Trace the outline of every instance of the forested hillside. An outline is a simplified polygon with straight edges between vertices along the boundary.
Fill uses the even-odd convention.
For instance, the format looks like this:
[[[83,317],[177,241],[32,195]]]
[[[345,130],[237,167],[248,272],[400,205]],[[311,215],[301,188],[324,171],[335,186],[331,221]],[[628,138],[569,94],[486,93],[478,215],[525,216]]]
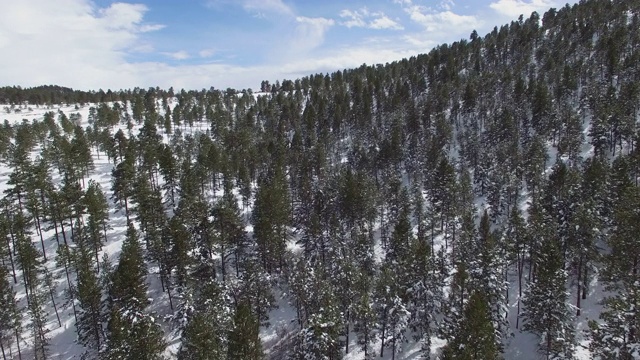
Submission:
[[[402,61],[261,84],[261,91],[144,89],[86,92],[53,86],[28,89],[1,87],[0,168],[0,258],[0,342],[3,359],[401,359],[640,359],[640,127],[640,0],[582,0],[579,4],[524,17],[494,29]]]

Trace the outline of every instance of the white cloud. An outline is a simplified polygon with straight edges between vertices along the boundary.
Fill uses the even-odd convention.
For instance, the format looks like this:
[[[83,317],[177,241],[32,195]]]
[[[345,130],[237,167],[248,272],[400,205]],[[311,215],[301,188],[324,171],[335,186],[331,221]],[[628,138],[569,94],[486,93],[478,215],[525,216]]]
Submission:
[[[96,8],[91,0],[31,0],[29,1],[3,1],[0,16],[0,51],[3,55],[0,59],[0,78],[4,84],[18,84],[24,86],[30,86],[46,84],[56,84],[84,89],[122,86],[119,69],[128,65],[126,57],[128,52],[149,50],[151,46],[141,41],[141,33],[159,29],[160,25],[146,23],[143,19],[147,10],[146,6],[138,4],[114,3],[104,9]],[[140,79],[136,74],[130,74],[132,82]]]
[[[386,29],[401,30],[404,28],[396,22],[385,15],[382,15],[382,16],[371,21],[369,27],[373,29]]]
[[[422,7],[414,6],[409,11],[410,18],[414,21],[420,24],[429,32],[437,32],[450,31],[454,29],[458,29],[463,26],[472,28],[476,26],[481,22],[474,16],[468,15],[459,15],[451,11],[433,12],[425,11]]]
[[[165,25],[161,24],[144,24],[139,27],[139,31],[144,33],[147,32],[151,32],[160,30],[165,28]]]
[[[436,39],[440,42],[454,41],[459,39],[458,36],[465,36],[472,30],[484,24],[476,15],[462,15],[451,11],[455,4],[452,0],[443,0],[437,5],[437,9],[430,7],[415,4],[410,0],[394,0],[394,3],[399,4],[412,21],[422,26],[430,39]],[[419,34],[413,34],[409,36],[414,39],[418,39]]]
[[[448,11],[452,10],[452,9],[455,4],[453,0],[442,0],[439,5],[439,8],[444,9],[442,10]]]
[[[179,50],[181,51],[171,52],[164,52],[163,54],[173,59],[178,60],[185,60],[190,58],[190,57],[189,53],[183,50]]]
[[[363,15],[357,11],[352,11],[347,9],[343,9],[338,15],[342,18],[347,18],[348,20],[343,21],[341,24],[349,28],[354,27],[365,27],[366,23],[363,19]]]
[[[134,30],[138,24],[140,24],[147,9],[145,5],[141,4],[114,3],[107,8],[99,9],[98,12],[105,21],[108,27],[114,29]]]
[[[293,16],[294,13],[290,6],[286,4],[281,0],[245,0],[241,3],[243,7],[246,11],[255,12],[262,14],[265,12],[273,12],[286,15]]]
[[[385,14],[361,9],[342,12],[338,21],[326,18],[297,16],[286,3],[276,0],[261,2],[257,0],[244,0],[238,5],[249,11],[261,11],[269,15],[278,14],[278,32],[273,34],[274,43],[268,45],[274,56],[263,65],[234,65],[213,60],[219,44],[210,43],[164,55],[178,59],[195,58],[202,63],[162,61],[131,62],[132,58],[140,59],[144,54],[156,51],[147,32],[161,29],[162,25],[150,23],[144,19],[148,8],[143,5],[116,3],[102,9],[96,6],[94,0],[38,0],[20,1],[0,0],[2,4],[0,18],[0,85],[35,86],[45,84],[54,84],[89,90],[160,86],[193,89],[214,87],[257,88],[261,79],[293,79],[315,73],[357,67],[363,63],[373,64],[389,62],[425,52],[435,45],[465,37],[475,28],[482,34],[484,26],[498,24],[499,13],[491,11],[485,22],[478,21],[480,15],[463,15],[436,5],[445,3],[434,1],[434,8],[416,6],[411,0],[396,0],[415,23],[421,24],[419,32],[395,33],[365,39],[359,38],[351,42],[345,37],[342,47],[336,49],[334,44],[325,44],[327,33],[334,30],[335,24],[353,20],[353,14],[359,13],[365,25],[386,28],[394,27]],[[498,4],[534,4],[523,0],[491,0]],[[246,58],[255,55],[251,53],[233,53]],[[225,48],[225,53],[235,51]]]
[[[290,51],[292,55],[295,54],[302,55],[322,44],[324,41],[325,34],[336,22],[332,19],[328,19],[320,17],[313,18],[301,16],[297,16],[296,19],[296,26],[293,39],[290,45]]]
[[[349,28],[356,27],[375,29],[386,29],[401,30],[404,28],[395,21],[391,19],[382,12],[371,12],[365,7],[358,10],[352,10],[344,9],[338,15],[345,20],[340,24]]]
[[[138,45],[134,46],[129,49],[130,52],[135,53],[139,53],[146,54],[151,53],[155,51],[155,49],[153,45],[149,43],[141,43]]]
[[[545,0],[533,0],[529,1],[521,0],[497,0],[499,1],[493,2],[489,5],[492,9],[501,14],[511,18],[515,18],[522,14],[527,19],[533,11],[543,12],[556,5],[557,5],[557,1]]]
[[[200,51],[199,50],[198,55],[202,58],[206,58],[211,57],[217,52],[213,49],[204,49]]]

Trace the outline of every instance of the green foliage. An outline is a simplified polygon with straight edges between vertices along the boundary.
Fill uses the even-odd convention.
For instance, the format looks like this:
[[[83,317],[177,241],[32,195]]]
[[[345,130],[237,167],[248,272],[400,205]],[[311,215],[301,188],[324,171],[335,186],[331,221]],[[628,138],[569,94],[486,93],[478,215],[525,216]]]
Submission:
[[[261,342],[259,335],[259,323],[252,313],[251,308],[248,303],[240,303],[236,308],[233,320],[233,328],[229,334],[228,354],[227,357],[230,360],[240,359],[255,360],[263,359],[263,354]]]
[[[492,324],[491,319],[489,305],[484,295],[479,292],[474,292],[465,307],[464,314],[459,326],[454,336],[453,340],[449,342],[443,351],[442,359],[497,359],[501,358],[499,351],[495,344],[494,335],[495,330]]]

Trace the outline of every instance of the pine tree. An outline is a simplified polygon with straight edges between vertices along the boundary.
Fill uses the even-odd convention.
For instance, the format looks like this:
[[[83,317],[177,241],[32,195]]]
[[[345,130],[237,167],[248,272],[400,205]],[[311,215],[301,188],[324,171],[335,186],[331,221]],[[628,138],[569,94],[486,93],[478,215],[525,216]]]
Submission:
[[[451,360],[481,360],[500,359],[500,354],[495,342],[495,330],[492,324],[489,306],[485,297],[481,292],[474,292],[465,307],[463,318],[456,332],[454,337],[446,346],[443,351],[442,359]]]
[[[258,360],[263,358],[263,354],[261,342],[259,335],[259,323],[252,312],[250,305],[244,302],[240,302],[236,308],[233,320],[233,328],[230,332],[228,338],[229,343],[227,357],[230,360],[240,360],[244,359],[251,360]]]
[[[83,178],[83,185],[84,183],[84,178],[94,169],[94,165],[91,153],[89,142],[83,128],[79,125],[74,126],[74,136],[71,142],[71,149],[73,156],[74,168],[76,168],[78,177]]]
[[[376,315],[373,306],[371,292],[367,283],[370,281],[363,279],[359,281],[360,285],[363,289],[360,290],[361,293],[354,306],[353,313],[354,324],[353,325],[353,330],[356,334],[357,338],[357,342],[364,355],[364,360],[372,360],[376,355],[372,345],[375,338],[375,327]],[[362,277],[366,277],[366,275],[361,275]]]
[[[617,205],[613,214],[613,230],[608,242],[611,251],[603,257],[604,266],[602,272],[602,279],[605,284],[605,289],[612,294],[605,297],[602,302],[604,308],[600,315],[602,323],[591,321],[589,325],[591,342],[590,347],[594,355],[598,356],[604,359],[633,359],[640,356],[640,322],[639,318],[640,294],[638,287],[640,280],[640,252],[638,245],[637,235],[640,230],[639,221],[640,190],[629,182],[627,178],[623,182],[621,174],[617,174],[619,178],[616,197]]]
[[[92,180],[89,183],[84,200],[87,210],[88,218],[86,224],[88,233],[91,241],[87,245],[93,252],[95,257],[96,265],[97,267],[99,264],[99,259],[98,254],[107,240],[107,234],[109,215],[109,210],[108,203],[100,185]]]
[[[178,356],[180,360],[210,360],[224,359],[228,353],[228,335],[232,327],[232,321],[230,303],[226,290],[214,280],[210,280],[203,284],[199,284],[196,292],[193,312],[190,316],[182,334],[182,341]]]
[[[269,312],[278,307],[274,296],[272,287],[273,283],[272,277],[265,272],[256,256],[246,256],[241,265],[241,271],[239,295],[240,300],[248,303],[251,307],[253,313],[262,326],[269,326]]]
[[[25,232],[24,216],[19,212],[16,217],[16,228],[17,262],[20,266],[22,270],[24,284],[28,301],[27,310],[31,318],[31,322],[29,326],[33,334],[34,348],[34,357],[38,360],[43,360],[47,357],[49,344],[49,339],[47,335],[49,330],[46,326],[46,320],[47,314],[45,310],[46,297],[45,284],[45,270],[39,257],[40,255]]]
[[[126,217],[129,221],[129,204],[132,194],[136,171],[135,164],[134,144],[127,144],[125,149],[120,149],[120,157],[122,160],[112,169],[112,188],[114,201],[120,208],[124,208]]]
[[[316,287],[318,298],[313,300],[309,317],[300,331],[297,335],[293,349],[291,358],[295,359],[324,360],[339,359],[341,355],[342,344],[340,340],[340,336],[344,328],[338,302],[331,286],[326,280],[323,281],[316,277],[315,281],[320,283],[311,284]]]
[[[568,295],[566,288],[567,277],[561,254],[558,247],[556,238],[552,236],[542,240],[542,247],[537,258],[537,270],[535,279],[525,291],[524,308],[521,314],[523,321],[523,330],[532,332],[540,336],[539,350],[548,359],[572,359],[574,344],[574,335],[570,308],[567,303]]]
[[[8,279],[8,271],[4,266],[0,266],[0,350],[2,351],[3,359],[7,359],[8,354],[7,351],[10,347],[14,338],[21,330],[21,317],[19,313],[14,291]]]
[[[286,242],[288,237],[287,230],[287,226],[290,220],[290,203],[288,191],[284,177],[281,170],[277,170],[271,179],[263,180],[259,185],[256,195],[253,214],[254,234],[264,269],[269,273],[271,273],[283,267],[285,263]]]
[[[90,248],[90,236],[85,233],[85,229],[77,227],[75,241],[77,245],[73,254],[74,263],[76,267],[77,277],[77,299],[79,303],[79,310],[77,318],[76,326],[80,343],[84,345],[87,349],[85,356],[92,357],[96,355],[104,343],[103,316],[101,309],[102,303],[102,293],[97,272],[97,268],[98,264],[94,264],[92,252]]]
[[[111,277],[112,282],[109,290],[110,304],[110,314],[105,355],[107,359],[128,359],[129,354],[135,354],[141,358],[148,359],[163,359],[162,354],[165,348],[162,330],[151,315],[146,313],[145,309],[149,303],[146,293],[147,287],[145,280],[147,273],[141,247],[138,239],[137,232],[133,225],[129,223],[125,240],[122,246],[122,251],[117,265]]]
[[[474,248],[478,254],[471,262],[470,275],[473,289],[481,289],[490,309],[490,317],[495,333],[495,346],[499,352],[503,350],[503,339],[508,331],[509,325],[506,319],[508,305],[506,300],[508,285],[505,278],[506,266],[506,262],[502,260],[506,257],[505,246],[498,243],[499,236],[491,232],[488,212],[485,210],[480,220],[477,239]]]
[[[223,197],[214,207],[211,212],[213,216],[213,228],[218,250],[219,250],[221,262],[221,273],[223,282],[227,280],[227,266],[229,259],[233,254],[235,264],[236,274],[239,274],[239,265],[242,255],[247,244],[247,239],[236,198],[231,191],[231,184],[225,181],[225,188]]]
[[[431,248],[425,239],[415,239],[412,244],[409,260],[410,267],[409,294],[409,309],[411,313],[410,325],[414,333],[414,340],[421,342],[421,352],[423,356],[428,357],[431,351],[431,337],[435,314],[437,310],[437,303],[441,302],[442,298],[441,286],[443,285],[436,276],[434,258],[431,253]]]
[[[376,301],[375,301],[381,340],[380,356],[384,356],[384,347],[391,347],[391,353],[392,359],[402,351],[403,345],[406,340],[406,331],[408,327],[409,317],[409,313],[403,301],[400,296],[400,291],[394,271],[387,262],[382,267],[375,290]]]

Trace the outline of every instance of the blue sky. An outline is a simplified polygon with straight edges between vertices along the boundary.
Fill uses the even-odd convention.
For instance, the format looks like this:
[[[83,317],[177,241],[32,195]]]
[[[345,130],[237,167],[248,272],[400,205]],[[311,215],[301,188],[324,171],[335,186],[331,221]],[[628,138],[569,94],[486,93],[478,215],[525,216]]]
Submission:
[[[0,85],[34,86],[44,84],[55,84],[82,89],[113,89],[154,86],[193,89],[210,88],[258,88],[262,80],[293,79],[313,73],[322,73],[369,64],[384,63],[427,52],[435,45],[468,37],[474,28],[481,35],[524,14],[527,18],[533,10],[542,13],[550,8],[563,6],[567,1],[551,0],[324,0],[139,0],[114,2],[110,0],[0,0]]]

